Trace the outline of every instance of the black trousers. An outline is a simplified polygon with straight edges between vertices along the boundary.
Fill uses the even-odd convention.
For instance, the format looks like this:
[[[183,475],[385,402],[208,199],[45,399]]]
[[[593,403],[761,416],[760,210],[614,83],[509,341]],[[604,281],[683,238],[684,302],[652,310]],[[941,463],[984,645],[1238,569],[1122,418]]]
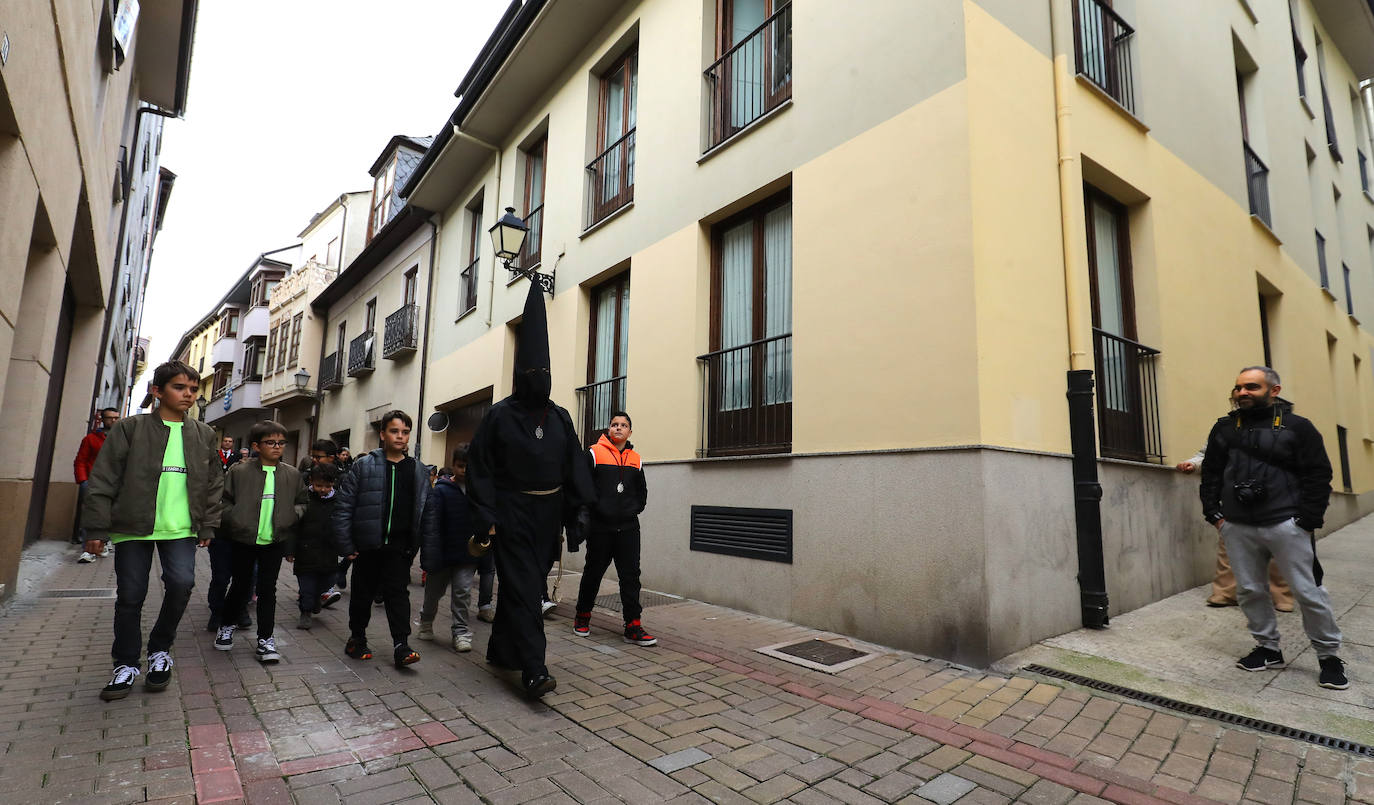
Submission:
[[[393,644],[406,643],[410,634],[410,604],[408,587],[414,554],[400,549],[384,547],[380,549],[359,552],[352,566],[352,589],[349,605],[349,623],[351,635],[365,640],[367,627],[370,621],[374,597],[381,592]]]
[[[614,562],[619,582],[623,618],[626,623],[640,619],[642,612],[640,601],[640,575],[641,535],[638,526],[618,531],[591,531],[587,538],[587,553],[576,606],[577,613],[589,613],[593,608],[600,584],[608,567]]]
[[[496,501],[499,524],[494,541],[495,562],[501,591],[498,601],[487,652],[488,662],[501,667],[521,670],[526,681],[548,671],[545,664],[546,642],[541,606],[551,555],[556,548],[561,525],[563,494],[533,495],[497,489]]]
[[[228,541],[230,545],[231,581],[224,602],[223,612],[236,613],[244,610],[254,588],[254,570],[256,566],[257,622],[257,637],[262,638],[273,637],[277,581],[286,546],[284,542],[278,542],[267,545],[251,545],[234,541]]]

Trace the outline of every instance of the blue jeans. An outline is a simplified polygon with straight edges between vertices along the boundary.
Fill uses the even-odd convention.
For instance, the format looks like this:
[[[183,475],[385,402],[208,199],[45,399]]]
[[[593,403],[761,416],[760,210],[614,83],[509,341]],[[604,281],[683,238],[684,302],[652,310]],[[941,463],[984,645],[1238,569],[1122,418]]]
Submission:
[[[180,621],[190,597],[194,584],[197,539],[193,538],[170,540],[130,540],[121,542],[114,554],[117,587],[112,654],[114,664],[139,667],[142,648],[141,614],[148,587],[154,549],[158,554],[164,591],[162,605],[147,642],[148,654],[170,650]]]

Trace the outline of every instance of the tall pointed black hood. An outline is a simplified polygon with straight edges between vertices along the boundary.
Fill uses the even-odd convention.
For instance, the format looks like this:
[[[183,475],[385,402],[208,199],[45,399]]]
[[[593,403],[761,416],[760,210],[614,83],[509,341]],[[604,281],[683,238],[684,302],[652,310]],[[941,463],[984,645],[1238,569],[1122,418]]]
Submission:
[[[525,303],[519,338],[515,358],[514,397],[525,406],[542,406],[548,403],[551,388],[551,382],[547,319],[543,293],[538,283],[531,281]]]

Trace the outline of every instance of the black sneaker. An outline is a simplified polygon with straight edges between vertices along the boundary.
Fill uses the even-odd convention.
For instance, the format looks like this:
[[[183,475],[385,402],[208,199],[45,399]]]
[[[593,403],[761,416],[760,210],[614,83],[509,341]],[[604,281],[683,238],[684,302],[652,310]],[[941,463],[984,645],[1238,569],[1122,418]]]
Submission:
[[[364,638],[354,637],[350,637],[347,641],[345,647],[345,654],[351,658],[359,660],[371,660],[373,655]]]
[[[1349,682],[1344,670],[1344,663],[1339,657],[1333,656],[1319,658],[1320,671],[1319,682],[1320,687],[1336,690],[1344,690],[1349,688]]]
[[[255,652],[257,660],[261,663],[276,663],[280,660],[280,656],[276,650],[274,637],[269,637],[265,638],[258,638]]]
[[[232,625],[222,625],[218,630],[214,645],[217,650],[226,651],[232,650],[233,644],[233,635],[236,627]]]
[[[557,684],[555,678],[544,672],[526,680],[523,684],[525,698],[529,700],[537,700],[547,693],[551,692],[556,689]]]
[[[638,619],[625,623],[624,635],[623,638],[625,642],[635,644],[641,646],[654,646],[658,642],[657,638],[646,632]]]
[[[417,662],[421,659],[419,654],[411,649],[406,643],[401,643],[394,646],[394,660],[396,667],[413,664]]]
[[[1250,653],[1236,662],[1236,666],[1244,670],[1255,672],[1284,667],[1285,662],[1281,652],[1258,646]]]
[[[100,698],[105,701],[112,701],[122,699],[126,697],[140,673],[138,667],[123,665],[114,667],[112,678],[109,684],[103,688],[100,694]]]
[[[168,652],[164,651],[155,652],[149,656],[149,670],[145,678],[145,688],[152,691],[161,691],[169,686],[171,678],[171,670],[174,663]]]

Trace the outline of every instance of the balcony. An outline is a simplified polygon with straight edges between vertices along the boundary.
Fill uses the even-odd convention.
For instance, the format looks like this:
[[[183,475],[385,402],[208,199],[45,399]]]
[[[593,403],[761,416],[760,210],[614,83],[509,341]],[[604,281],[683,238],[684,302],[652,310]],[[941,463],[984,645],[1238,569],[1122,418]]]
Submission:
[[[329,390],[341,388],[343,384],[343,378],[340,365],[340,352],[335,352],[326,356],[321,366],[319,385],[320,390]]]
[[[347,373],[349,377],[356,377],[373,372],[375,368],[375,331],[367,331],[351,340],[348,350]]]
[[[1264,224],[1272,229],[1272,222],[1267,181],[1269,170],[1247,143],[1243,143],[1247,177],[1247,184],[1250,213],[1260,219]]]
[[[697,358],[703,372],[703,444],[698,452],[700,457],[786,453],[791,451],[792,397],[791,333],[787,333],[708,353]]]
[[[1076,71],[1097,86],[1129,112],[1135,115],[1132,60],[1133,28],[1112,9],[1106,0],[1074,0],[1074,32]]]
[[[588,200],[586,227],[590,228],[633,201],[634,191],[635,129],[630,129],[627,133],[608,147],[587,166]]]
[[[1102,457],[1138,461],[1161,462],[1163,457],[1158,401],[1156,366],[1160,351],[1094,328],[1095,348],[1096,382],[1100,451]]]
[[[616,411],[625,410],[626,377],[624,375],[586,385],[575,390],[581,411],[580,426],[584,445],[590,446],[598,440],[601,432],[608,426],[611,415]]]
[[[383,350],[383,359],[391,359],[414,353],[417,349],[419,330],[419,305],[408,303],[386,317],[384,329]]]
[[[713,63],[704,72],[709,100],[707,119],[707,152],[737,134],[791,98],[792,36],[792,5],[787,3]]]
[[[477,289],[478,267],[479,258],[474,258],[471,262],[460,274],[461,287],[460,291],[459,312],[460,316],[474,309],[477,303]]]

